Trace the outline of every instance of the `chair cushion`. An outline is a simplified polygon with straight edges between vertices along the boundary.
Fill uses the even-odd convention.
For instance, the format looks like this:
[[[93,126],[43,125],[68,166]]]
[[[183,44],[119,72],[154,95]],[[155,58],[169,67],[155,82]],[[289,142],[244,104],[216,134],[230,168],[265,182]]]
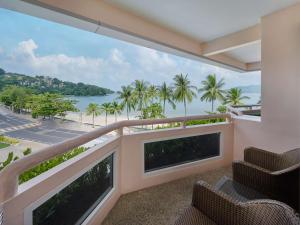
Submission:
[[[199,210],[192,206],[189,206],[184,212],[177,220],[175,223],[175,225],[216,225],[216,223],[214,222],[202,213]]]

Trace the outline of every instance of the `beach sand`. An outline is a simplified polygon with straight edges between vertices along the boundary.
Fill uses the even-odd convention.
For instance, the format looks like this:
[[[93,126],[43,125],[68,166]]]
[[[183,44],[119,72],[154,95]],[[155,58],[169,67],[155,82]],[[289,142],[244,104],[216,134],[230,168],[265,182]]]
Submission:
[[[88,126],[90,130],[93,130],[92,125],[92,116],[89,116],[84,113],[69,112],[65,118],[65,119],[81,123],[83,127],[83,125]],[[141,126],[129,127],[124,128],[123,132],[127,134],[130,133],[138,132],[139,131],[150,130],[158,126],[158,125],[149,125],[145,126]],[[106,124],[105,119],[105,115],[100,115],[96,117],[95,118],[95,127],[99,127],[107,125]],[[116,122],[115,119],[114,115],[108,115],[107,118],[107,123],[108,125],[112,123]],[[127,120],[127,116],[125,115],[120,115],[117,117],[117,121]],[[135,120],[139,119],[134,116],[130,116],[129,119],[131,120]]]
[[[79,113],[69,112],[66,117],[67,120],[70,120],[75,121],[81,123],[88,124],[92,124],[92,115],[89,116],[84,113]],[[105,115],[100,115],[95,117],[95,125],[100,126],[105,126],[106,124],[105,119]],[[110,124],[115,122],[115,117],[112,115],[108,115],[107,118],[107,124]],[[117,121],[126,120],[127,120],[127,116],[123,115],[118,115],[117,120]],[[137,119],[134,117],[130,117],[130,119]]]

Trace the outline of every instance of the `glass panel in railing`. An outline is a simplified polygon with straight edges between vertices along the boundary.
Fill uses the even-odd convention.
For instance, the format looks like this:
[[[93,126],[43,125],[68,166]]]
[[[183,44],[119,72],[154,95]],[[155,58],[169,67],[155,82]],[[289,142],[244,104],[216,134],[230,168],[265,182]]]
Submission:
[[[218,156],[220,155],[220,133],[211,133],[213,134],[208,134],[171,139],[154,141],[144,144],[144,161],[145,165],[144,169],[146,173],[147,172],[164,168],[178,165],[186,163]]]
[[[81,224],[95,208],[113,188],[113,154],[112,154],[94,166],[65,187],[42,204],[33,210],[32,214],[33,218],[33,225],[52,225],[56,224],[62,225]]]

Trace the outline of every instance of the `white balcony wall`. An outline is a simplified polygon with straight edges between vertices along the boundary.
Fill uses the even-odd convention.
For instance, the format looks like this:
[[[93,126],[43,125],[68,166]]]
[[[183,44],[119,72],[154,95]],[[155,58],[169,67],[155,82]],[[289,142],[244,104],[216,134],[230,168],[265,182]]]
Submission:
[[[121,168],[122,176],[121,174],[122,194],[152,186],[164,183],[184,177],[194,174],[199,173],[229,165],[231,164],[233,157],[233,127],[231,123],[223,123],[221,124],[213,124],[181,128],[139,133],[131,135],[124,135],[122,138],[122,151],[121,155],[122,161]],[[217,132],[221,132],[220,148],[221,156],[210,159],[207,159],[181,165],[147,173],[144,173],[144,159],[143,150],[145,142],[162,140],[167,139],[174,139],[180,137],[185,137],[213,133]]]
[[[117,170],[115,172],[116,177],[114,185],[114,190],[103,206],[101,208],[90,221],[91,223],[100,216],[104,218],[120,197],[120,182],[117,180],[120,173],[119,161],[120,149],[120,139],[117,138],[104,145],[96,146],[81,154],[71,159],[36,177],[29,181],[24,183],[19,186],[17,195],[5,203],[3,208],[4,210],[4,224],[15,225],[26,225],[30,224],[30,212],[28,211],[30,207],[38,206],[36,202],[43,198],[50,198],[50,194],[54,192],[57,193],[59,188],[70,179],[88,168],[93,164],[104,158],[110,153],[115,152],[115,158],[114,162],[117,166],[113,167]]]
[[[261,122],[249,121],[238,119],[234,120],[235,133],[234,144],[234,159],[242,159],[243,155],[243,149],[249,146],[253,146],[279,153],[295,148],[300,147],[300,51],[300,3],[293,6],[266,16],[261,19],[262,38],[262,105],[262,115]]]
[[[115,204],[121,195],[127,193],[174,180],[191,175],[230,165],[233,158],[233,126],[231,122],[223,122],[225,123],[203,125],[183,128],[182,127],[157,131],[150,131],[130,134],[116,137],[107,143],[96,146],[68,161],[19,186],[17,195],[4,203],[4,223],[11,225],[30,225],[30,211],[38,206],[41,199],[47,199],[51,197],[51,193],[57,193],[59,188],[79,173],[88,168],[92,165],[113,152],[115,153],[114,168],[115,168],[114,179],[114,188],[107,199],[103,201],[101,207],[96,209],[86,224],[100,224]],[[221,144],[221,152],[220,156],[215,157],[160,170],[146,174],[144,172],[144,159],[143,154],[144,150],[143,146],[144,142],[182,137],[195,136],[203,134],[217,133],[221,132],[220,146]]]

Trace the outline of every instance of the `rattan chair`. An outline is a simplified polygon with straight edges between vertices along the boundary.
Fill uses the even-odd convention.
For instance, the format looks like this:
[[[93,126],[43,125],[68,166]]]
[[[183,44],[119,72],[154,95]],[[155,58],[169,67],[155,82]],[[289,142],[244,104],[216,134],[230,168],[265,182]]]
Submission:
[[[175,225],[300,225],[300,219],[294,211],[293,209],[283,203],[272,200],[258,200],[245,202],[241,202],[234,200],[224,193],[217,190],[213,187],[203,181],[199,181],[194,186],[192,202],[192,205],[186,209],[184,213],[179,217],[175,223]]]
[[[282,154],[278,154],[274,153],[251,147],[244,150],[244,161],[234,162],[233,165],[233,180],[254,189],[259,192],[271,198],[285,203],[289,205],[299,212],[300,196],[300,148],[289,151]]]

